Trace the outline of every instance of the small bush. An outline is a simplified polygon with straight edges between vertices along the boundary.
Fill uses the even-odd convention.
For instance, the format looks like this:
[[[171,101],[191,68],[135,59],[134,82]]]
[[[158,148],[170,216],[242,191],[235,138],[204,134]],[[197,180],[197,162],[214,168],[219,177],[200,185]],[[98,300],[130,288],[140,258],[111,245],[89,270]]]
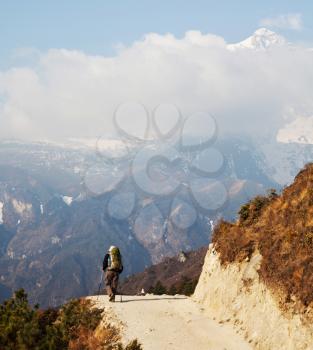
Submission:
[[[159,280],[158,280],[155,286],[149,289],[149,293],[151,293],[157,295],[167,294],[167,290]]]
[[[311,248],[313,248],[313,227],[309,227],[305,229],[303,234],[304,242],[305,245]]]
[[[191,279],[184,276],[183,276],[182,280],[179,284],[177,290],[178,290],[178,294],[189,296],[191,296],[194,292],[195,288],[197,284],[197,280],[191,280]]]
[[[178,294],[178,291],[175,285],[172,285],[169,290],[168,293],[170,295],[174,295]]]
[[[278,198],[279,194],[278,196],[276,189],[272,188],[267,191],[267,196],[270,201],[274,200],[274,199]]]
[[[138,339],[136,339],[132,341],[126,346],[125,350],[142,350],[142,346],[141,345],[137,340]]]
[[[250,225],[256,221],[260,216],[263,209],[265,207],[270,203],[271,199],[274,194],[271,192],[270,198],[265,196],[257,196],[244,205],[242,205],[238,213],[239,215],[239,220],[240,224]]]
[[[249,217],[249,215],[250,203],[245,203],[247,204],[242,205],[238,213],[239,214],[239,218],[240,222],[242,222],[246,221]]]

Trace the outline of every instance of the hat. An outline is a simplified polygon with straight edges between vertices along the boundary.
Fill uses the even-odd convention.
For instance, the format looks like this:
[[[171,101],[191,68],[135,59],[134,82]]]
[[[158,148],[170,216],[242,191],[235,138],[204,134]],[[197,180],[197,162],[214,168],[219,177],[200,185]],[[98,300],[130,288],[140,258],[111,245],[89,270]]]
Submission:
[[[114,246],[110,246],[110,247],[108,251],[110,252],[117,247]]]

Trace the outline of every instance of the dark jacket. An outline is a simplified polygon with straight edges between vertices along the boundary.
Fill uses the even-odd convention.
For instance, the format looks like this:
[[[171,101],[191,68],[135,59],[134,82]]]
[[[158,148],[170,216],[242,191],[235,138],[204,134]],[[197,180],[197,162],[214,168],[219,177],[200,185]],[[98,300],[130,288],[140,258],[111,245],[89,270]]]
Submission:
[[[105,254],[103,261],[103,271],[105,271],[109,266],[109,262],[110,256],[108,252],[107,254]],[[120,269],[117,271],[113,270],[113,269],[110,271],[115,271],[115,272],[122,273],[123,269],[123,264],[121,268],[122,269]]]

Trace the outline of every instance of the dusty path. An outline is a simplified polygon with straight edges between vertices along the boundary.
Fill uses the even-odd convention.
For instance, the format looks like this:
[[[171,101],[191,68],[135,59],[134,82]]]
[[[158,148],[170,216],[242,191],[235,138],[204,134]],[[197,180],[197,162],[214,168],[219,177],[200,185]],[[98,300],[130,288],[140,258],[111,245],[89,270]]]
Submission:
[[[103,307],[117,319],[122,321],[124,325],[123,334],[123,338],[127,341],[136,338],[141,342],[144,350],[218,350],[246,350],[251,349],[250,345],[236,333],[231,326],[224,324],[222,325],[204,315],[203,309],[197,304],[189,298],[178,296],[160,296],[148,295],[144,297],[126,296],[123,297],[123,302],[109,303],[106,296],[100,296],[98,301],[96,297],[90,297],[99,307]],[[116,301],[120,301],[119,296]]]

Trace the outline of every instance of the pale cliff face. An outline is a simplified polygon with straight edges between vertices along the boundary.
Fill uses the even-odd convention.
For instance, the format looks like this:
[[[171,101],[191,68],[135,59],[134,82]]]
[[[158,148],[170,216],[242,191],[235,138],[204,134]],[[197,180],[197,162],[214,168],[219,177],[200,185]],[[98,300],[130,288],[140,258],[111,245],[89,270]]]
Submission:
[[[260,279],[257,271],[263,258],[257,251],[249,261],[230,264],[226,267],[221,266],[218,254],[214,248],[213,244],[210,244],[200,278],[192,299],[203,305],[202,306],[210,316],[221,322],[230,322],[239,330],[256,349],[269,349],[303,350],[312,349],[313,339],[313,328],[312,323],[308,323],[300,313],[296,314],[297,301],[295,300],[286,306],[285,301],[276,293],[268,289]],[[286,307],[284,311],[278,306],[280,304]]]

